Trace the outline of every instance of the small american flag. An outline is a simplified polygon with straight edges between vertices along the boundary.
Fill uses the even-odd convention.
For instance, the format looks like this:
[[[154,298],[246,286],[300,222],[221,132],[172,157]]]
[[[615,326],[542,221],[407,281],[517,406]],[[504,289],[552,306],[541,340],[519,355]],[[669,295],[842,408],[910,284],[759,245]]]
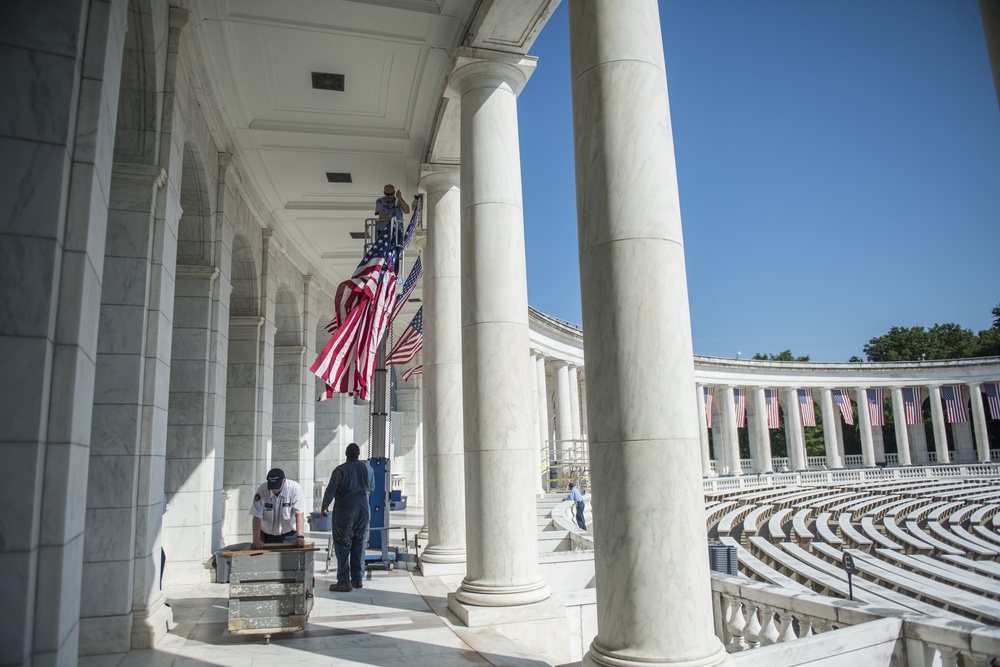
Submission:
[[[401,365],[407,363],[413,359],[422,347],[422,306],[414,316],[407,328],[386,359],[386,365]]]
[[[803,426],[816,427],[814,400],[811,390],[805,389],[797,389],[797,393],[800,409],[802,422]]]
[[[967,422],[968,418],[961,385],[949,385],[941,387],[941,394],[945,403],[947,419],[948,423]]]
[[[883,388],[870,388],[866,390],[866,400],[872,426],[885,426],[885,421],[883,402]]]
[[[422,364],[413,367],[407,370],[402,374],[402,380],[407,381],[412,377],[416,375],[421,375],[423,372],[423,368]]]
[[[844,389],[838,389],[833,391],[833,397],[839,408],[846,424],[855,425],[852,406],[849,391]]]
[[[710,430],[712,427],[712,415],[714,400],[714,388],[710,387],[703,387],[704,406],[707,426]]]
[[[738,429],[746,426],[745,389],[735,388],[733,390],[736,415],[736,425]]]
[[[402,245],[402,249],[405,249],[409,244],[415,232],[418,214],[419,202],[414,207],[410,222],[405,232]]]
[[[902,387],[902,394],[904,406],[906,424],[911,425],[923,423],[922,400],[922,395],[920,387]]]
[[[767,425],[769,429],[780,427],[780,416],[779,407],[778,390],[774,389],[765,389],[765,401],[767,413]]]
[[[991,418],[995,420],[1000,420],[1000,387],[1000,383],[993,382],[991,383],[985,383],[983,385],[990,411]]]
[[[334,392],[356,395],[363,400],[367,399],[378,347],[388,325],[389,306],[395,294],[396,286],[395,262],[397,253],[387,228],[379,237],[358,266],[353,276],[339,285],[335,297],[335,319],[328,328],[332,331],[332,336],[309,369],[327,384],[326,398],[330,398]]]
[[[422,270],[422,262],[419,256],[411,269],[409,274],[403,285],[401,293],[397,295],[390,316],[390,326],[405,305],[421,276]]]

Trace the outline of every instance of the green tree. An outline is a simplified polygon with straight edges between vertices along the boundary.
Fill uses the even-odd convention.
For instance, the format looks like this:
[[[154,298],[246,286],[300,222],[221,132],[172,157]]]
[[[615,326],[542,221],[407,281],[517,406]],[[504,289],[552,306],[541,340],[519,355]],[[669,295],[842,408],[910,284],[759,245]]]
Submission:
[[[992,328],[994,330],[1000,330],[1000,304],[999,304],[991,310],[992,314],[994,318]]]
[[[776,355],[769,353],[757,353],[751,358],[755,360],[784,361],[810,362],[810,358],[809,355],[795,357],[789,348]]]
[[[892,327],[886,334],[871,339],[863,349],[869,361],[912,361],[940,359],[952,359],[1000,355],[1000,304],[992,309],[993,325],[991,329],[983,330],[977,334],[955,323],[936,324],[928,330],[923,327]],[[852,356],[852,361],[859,360]]]
[[[889,332],[879,337],[873,338],[862,348],[869,362],[875,362],[898,361],[917,361],[926,353],[928,338],[926,330],[922,327],[892,327]]]
[[[852,355],[848,361],[852,363],[857,362],[862,362],[863,360],[862,358],[857,356],[858,355]]]

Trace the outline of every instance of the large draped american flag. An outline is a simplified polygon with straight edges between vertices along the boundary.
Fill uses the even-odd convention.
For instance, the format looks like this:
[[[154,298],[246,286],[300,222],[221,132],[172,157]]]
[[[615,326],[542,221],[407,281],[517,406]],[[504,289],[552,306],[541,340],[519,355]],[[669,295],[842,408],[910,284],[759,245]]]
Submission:
[[[405,364],[413,359],[422,347],[422,306],[414,316],[404,333],[388,355],[386,359],[387,365],[400,365]]]
[[[325,398],[331,398],[333,393],[346,393],[367,401],[379,346],[389,325],[397,284],[396,268],[399,249],[394,241],[396,237],[391,225],[379,235],[350,278],[339,285],[334,298],[334,320],[326,327],[333,334],[309,369],[326,383]],[[413,235],[417,219],[416,206],[404,237],[403,248]]]
[[[957,423],[968,422],[968,415],[966,409],[965,402],[961,385],[947,385],[941,387],[941,395],[945,405],[946,411],[946,418],[949,423]]]
[[[735,410],[736,410],[736,424],[738,428],[746,427],[746,398],[745,389],[741,388],[734,388],[733,390]]]

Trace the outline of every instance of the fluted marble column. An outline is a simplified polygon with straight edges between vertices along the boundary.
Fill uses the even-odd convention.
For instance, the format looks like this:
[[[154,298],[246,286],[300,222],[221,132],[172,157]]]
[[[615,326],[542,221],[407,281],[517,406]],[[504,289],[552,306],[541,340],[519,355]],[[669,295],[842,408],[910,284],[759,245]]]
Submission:
[[[462,404],[462,359],[460,242],[461,206],[458,170],[441,165],[426,165],[419,186],[426,193],[425,202],[426,246],[423,259],[424,326],[423,331],[423,410],[425,485],[425,514],[427,525],[427,544],[420,556],[421,571],[426,575],[463,572],[466,558],[465,491]]]
[[[541,428],[539,412],[537,408],[541,400],[541,396],[544,391],[544,385],[539,386],[537,372],[537,353],[531,352],[528,359],[528,369],[529,381],[531,385],[532,421],[533,432],[537,437]],[[535,441],[534,459],[535,463],[534,474],[535,495],[541,497],[544,492],[541,472],[543,467],[542,463],[542,445],[539,437]]]
[[[550,597],[550,589],[539,573],[533,471],[535,440],[531,426],[530,384],[524,360],[530,349],[516,98],[534,67],[534,60],[510,55],[510,60],[476,60],[477,51],[461,51],[450,84],[461,97],[461,244],[462,344],[466,497],[467,574],[456,594],[449,597],[449,607],[469,624],[470,611],[461,605],[501,607],[539,602]]]
[[[840,469],[844,467],[840,452],[837,435],[836,420],[840,418],[838,413],[835,409],[830,388],[821,388],[821,405],[824,433],[824,442],[826,453],[826,465],[828,469]]]
[[[700,427],[699,431],[702,461],[702,474],[704,478],[712,475],[710,446],[707,421],[707,404],[705,400],[705,385],[698,384],[696,387],[696,403],[700,417]]]
[[[767,409],[765,393],[765,389],[761,387],[754,387],[753,391],[756,416],[754,422],[757,444],[756,470],[760,473],[773,473],[770,437],[767,415]]]
[[[724,386],[723,390],[724,394],[722,408],[723,425],[725,440],[726,461],[728,468],[728,473],[736,476],[743,475],[740,460],[739,442],[734,392],[733,386]]]
[[[786,409],[785,422],[786,439],[791,469],[795,471],[807,469],[807,461],[804,442],[804,434],[797,388],[793,387],[785,390],[786,394],[785,405]]]
[[[595,549],[598,631],[583,664],[622,667],[636,665],[711,666],[729,659],[714,631],[703,509],[697,415],[691,399],[694,376],[683,242],[657,0],[572,0],[569,6],[583,328],[587,333],[585,352],[594,497]],[[636,215],[635,203],[647,198],[656,192],[657,216]],[[655,282],[656,290],[634,289]]]
[[[539,394],[536,407],[538,414],[539,461],[545,464],[541,477],[548,478],[548,464],[550,460],[550,453],[547,443],[549,434],[548,397],[548,392],[546,384],[546,374],[545,357],[538,354],[535,360],[536,365],[535,369]],[[547,481],[543,484],[543,488],[548,488]]]
[[[928,389],[931,412],[935,451],[940,462],[942,455],[948,456],[947,434],[940,390],[940,386],[932,385]]]
[[[976,453],[979,462],[990,462],[990,457],[988,435],[986,418],[982,400],[981,389],[981,383],[973,382],[966,385],[969,393],[976,439]]]
[[[581,435],[580,402],[578,368],[573,365],[569,365],[569,385],[570,399],[571,421],[571,438],[575,441],[573,444],[573,450],[578,452]]]
[[[569,461],[572,435],[572,409],[570,395],[570,383],[569,364],[558,360],[554,365],[556,386],[556,422],[555,426],[558,456],[560,462],[564,464]]]
[[[860,434],[863,460],[864,467],[875,467],[876,461],[871,420],[867,405],[867,388],[863,387],[859,387],[855,389],[855,394],[858,416],[858,426]]]
[[[912,461],[906,424],[905,413],[905,407],[902,395],[902,387],[892,387],[892,400],[894,427],[896,438],[899,466],[911,465]]]

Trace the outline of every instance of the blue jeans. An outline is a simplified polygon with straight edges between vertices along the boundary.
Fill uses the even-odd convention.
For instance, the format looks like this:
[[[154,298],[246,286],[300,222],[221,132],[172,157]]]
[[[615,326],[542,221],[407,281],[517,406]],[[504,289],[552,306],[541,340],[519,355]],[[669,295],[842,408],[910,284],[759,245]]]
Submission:
[[[584,501],[576,501],[576,517],[578,526],[582,529],[586,531],[586,526],[584,514],[584,509],[585,505]]]
[[[337,579],[338,583],[362,580],[364,573],[364,555],[369,523],[369,509],[367,505],[356,507],[342,507],[335,505],[333,515],[333,534],[334,548],[338,563]]]

